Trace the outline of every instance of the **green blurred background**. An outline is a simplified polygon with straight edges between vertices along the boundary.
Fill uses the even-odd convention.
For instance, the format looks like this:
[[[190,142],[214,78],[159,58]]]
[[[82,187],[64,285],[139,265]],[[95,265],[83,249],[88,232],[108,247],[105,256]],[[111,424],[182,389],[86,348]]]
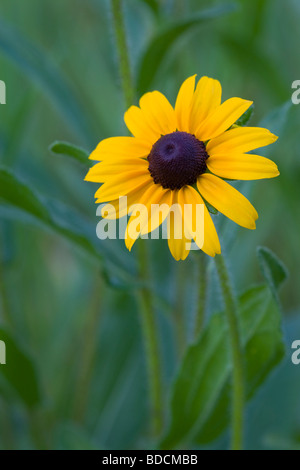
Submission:
[[[16,189],[17,204],[0,203],[0,332],[13,351],[6,366],[0,366],[0,449],[133,449],[151,446],[148,431],[149,411],[144,352],[134,288],[119,279],[110,263],[117,263],[130,275],[134,272],[136,250],[129,256],[121,241],[100,242],[95,235],[97,220],[93,196],[96,187],[83,181],[87,169],[70,159],[52,154],[47,148],[56,140],[69,141],[91,151],[102,138],[126,133],[123,122],[124,102],[122,97],[108,0],[0,0],[0,78],[7,86],[7,104],[0,107],[0,165],[9,169],[38,196],[56,222],[49,224],[19,208],[23,194]],[[280,136],[279,141],[264,153],[276,161],[281,172],[280,178],[243,185],[244,193],[250,196],[260,216],[255,232],[235,227],[218,216],[223,246],[231,259],[233,276],[238,290],[262,280],[255,254],[257,245],[265,245],[272,249],[287,266],[291,275],[281,291],[287,349],[287,357],[252,401],[248,410],[246,447],[251,448],[300,448],[300,368],[291,364],[291,341],[300,338],[299,305],[300,229],[299,192],[300,170],[299,129],[300,106],[291,106],[292,82],[300,78],[299,44],[300,40],[300,5],[298,0],[220,0],[216,2],[200,0],[164,0],[158,1],[124,0],[132,66],[140,92],[157,89],[166,94],[173,104],[182,80],[193,74],[206,75],[219,79],[223,88],[223,99],[233,96],[254,100],[255,112],[250,125],[264,124]],[[180,341],[190,343],[196,306],[197,264],[193,255],[184,263],[176,263],[171,257],[165,241],[149,241],[152,264],[152,281],[157,294],[155,299],[163,352],[164,382],[172,383],[178,362],[177,322],[186,324]],[[213,6],[217,8],[215,17],[181,30],[179,22]],[[209,303],[218,308],[218,291],[212,271]],[[159,34],[170,23],[177,33],[158,40]],[[148,47],[156,50],[155,64],[161,58],[159,70],[154,70]],[[226,447],[226,434],[211,447]],[[175,287],[177,277],[185,280],[179,292]]]

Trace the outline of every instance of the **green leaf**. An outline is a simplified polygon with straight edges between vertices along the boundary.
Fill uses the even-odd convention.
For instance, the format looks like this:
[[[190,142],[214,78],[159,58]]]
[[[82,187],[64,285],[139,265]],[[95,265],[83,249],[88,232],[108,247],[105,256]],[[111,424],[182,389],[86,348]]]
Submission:
[[[215,215],[219,214],[218,210],[205,200],[205,204],[208,210],[211,214]]]
[[[278,136],[282,134],[287,122],[289,113],[293,106],[291,100],[288,100],[287,102],[271,111],[259,124],[261,127],[265,127]]]
[[[177,40],[193,28],[202,24],[209,20],[214,19],[231,12],[235,9],[235,5],[226,5],[214,7],[195,14],[191,18],[183,19],[180,21],[168,24],[151,40],[143,54],[139,65],[137,81],[137,86],[138,94],[140,95],[149,90],[157,72],[167,53]]]
[[[67,156],[77,161],[86,166],[91,166],[91,163],[89,159],[89,152],[79,147],[67,142],[57,141],[56,141],[49,146],[49,150],[53,153],[57,155],[62,155]]]
[[[55,440],[56,438],[55,447],[56,449],[65,450],[98,450],[104,448],[101,446],[99,446],[99,443],[95,443],[88,434],[86,430],[73,423],[67,423],[59,423],[55,432]]]
[[[286,280],[288,276],[288,272],[285,266],[273,252],[269,249],[265,247],[257,247],[257,254],[261,271],[277,299],[277,292],[282,283]]]
[[[35,195],[31,189],[19,180],[8,170],[4,168],[0,168],[0,200],[1,200],[29,214],[46,224],[51,224],[51,217],[39,198]]]
[[[67,221],[65,216],[66,208],[60,218],[58,214],[54,213],[49,204],[42,200],[40,196],[33,191],[23,182],[7,169],[0,167],[0,205],[2,201],[17,210],[17,215],[13,214],[15,218],[19,219],[19,211],[23,213],[59,234],[83,250],[101,264],[101,271],[105,273],[105,278],[111,279],[110,285],[124,285],[129,286],[134,279],[131,271],[130,273],[130,263],[122,264],[116,253],[109,249],[108,245],[102,242],[95,246],[96,236],[91,237],[88,233],[78,227],[81,225],[87,225],[87,222],[78,220],[79,223],[75,224],[71,219]],[[54,208],[58,213],[58,204],[56,203]]]
[[[230,349],[228,345],[228,330],[224,312],[213,316],[198,342],[189,348],[185,357],[174,386],[171,405],[172,416],[170,428],[161,445],[162,448],[171,449],[187,443],[206,444],[217,438],[228,426],[230,417],[230,386],[232,366],[230,356]],[[283,357],[284,353],[281,326],[281,318],[277,304],[267,286],[259,286],[249,290],[239,298],[239,308],[242,340],[245,350],[247,399],[251,398],[257,389]]]
[[[282,70],[272,59],[270,55],[255,41],[249,40],[244,34],[239,37],[228,28],[226,32],[223,33],[221,39],[222,45],[230,51],[230,56],[236,59],[236,62],[241,69],[246,79],[251,72],[251,77],[259,79],[260,87],[262,87],[272,96],[281,100],[286,100],[289,92],[288,87],[285,86],[285,81],[283,77]]]
[[[160,10],[159,4],[158,0],[142,0],[152,11],[156,16],[159,16]]]
[[[273,434],[273,433],[265,436],[265,444],[269,449],[270,450],[300,450],[300,446],[299,437],[297,436],[288,436],[287,437],[285,433],[279,434]]]
[[[147,401],[144,393],[147,388],[144,364],[144,352],[140,334],[140,329],[138,313],[132,302],[132,298],[125,291],[121,295],[115,296],[107,306],[107,312],[120,312],[114,315],[110,314],[103,317],[97,341],[97,350],[95,361],[97,368],[94,379],[96,380],[94,388],[89,395],[90,422],[93,423],[93,432],[94,440],[105,449],[128,448],[142,435],[147,417]],[[95,409],[100,411],[95,414]]]
[[[49,59],[49,55],[44,51],[37,48],[12,26],[7,24],[1,20],[0,25],[0,48],[5,55],[20,69],[23,74],[34,82],[48,97],[50,101],[72,127],[76,133],[88,142],[95,138],[91,132],[92,124],[88,119],[82,107],[78,102],[75,95],[71,90],[71,86],[54,63]]]
[[[31,408],[37,405],[41,399],[39,385],[34,365],[28,355],[22,350],[13,336],[1,327],[0,330],[0,340],[5,342],[6,350],[6,365],[0,365],[0,376],[2,376],[8,384],[12,392],[16,394],[23,402],[27,406]],[[2,391],[0,381],[0,392]],[[10,396],[7,398],[11,399],[14,397]]]
[[[30,90],[21,98],[12,116],[7,124],[8,131],[6,135],[7,139],[1,156],[1,165],[9,165],[12,167],[14,162],[17,158],[21,150],[24,146],[24,139],[28,137],[28,127],[30,120],[29,118],[30,114],[34,108],[34,104],[36,99],[36,93],[32,90]]]
[[[248,110],[237,120],[236,125],[239,126],[246,126],[250,120],[253,115],[254,111],[254,105],[252,104]]]

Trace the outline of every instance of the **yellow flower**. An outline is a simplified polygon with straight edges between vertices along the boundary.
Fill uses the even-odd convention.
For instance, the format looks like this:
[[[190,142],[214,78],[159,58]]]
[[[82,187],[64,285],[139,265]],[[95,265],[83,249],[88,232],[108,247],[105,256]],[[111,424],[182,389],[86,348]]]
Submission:
[[[176,260],[185,259],[190,251],[190,237],[185,235],[191,232],[196,243],[201,239],[201,227],[192,230],[192,215],[183,213],[183,206],[189,204],[193,207],[206,201],[226,216],[241,226],[255,230],[255,222],[258,217],[256,210],[246,198],[223,179],[251,180],[274,177],[280,174],[275,163],[264,157],[246,153],[257,148],[263,147],[276,141],[277,137],[266,129],[251,127],[232,127],[247,110],[253,102],[234,97],[221,103],[221,86],[219,81],[203,76],[195,87],[196,76],[192,76],[183,83],[179,92],[174,109],[164,95],[157,91],[147,93],[140,99],[139,106],[132,106],[125,114],[125,122],[133,137],[114,137],[103,140],[92,153],[90,158],[100,162],[90,169],[86,177],[88,181],[104,183],[96,193],[96,203],[110,202],[111,206],[104,207],[101,214],[108,218],[117,218],[126,215],[131,204],[143,204],[149,209],[152,204],[163,204],[168,207],[175,203],[184,215],[181,219],[184,234],[179,240],[175,233],[178,220],[168,209],[164,210],[156,226],[151,226],[151,211],[146,212],[139,225],[139,232],[133,239],[127,232],[126,245],[130,251],[139,234],[143,235],[147,233],[168,218],[168,242],[171,253]],[[203,251],[212,257],[221,252],[218,235],[208,210],[204,204],[204,244],[199,244]],[[119,196],[127,196],[127,206],[123,207],[119,200]],[[129,223],[135,218],[137,214],[132,214]],[[112,205],[116,211],[109,211]]]

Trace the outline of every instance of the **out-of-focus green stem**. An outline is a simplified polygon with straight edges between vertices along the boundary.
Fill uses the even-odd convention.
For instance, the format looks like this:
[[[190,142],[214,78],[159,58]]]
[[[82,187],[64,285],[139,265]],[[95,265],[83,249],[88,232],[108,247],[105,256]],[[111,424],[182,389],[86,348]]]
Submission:
[[[160,354],[155,315],[152,303],[151,294],[149,287],[149,265],[146,244],[139,240],[139,254],[138,258],[139,262],[139,275],[142,285],[138,292],[139,307],[142,321],[143,332],[146,350],[151,404],[152,427],[155,435],[159,435],[162,428],[163,420],[163,408],[160,359]],[[132,80],[126,34],[125,24],[123,15],[122,0],[111,0],[112,9],[115,33],[120,65],[120,72],[124,96],[127,108],[133,104],[135,92]]]
[[[119,65],[122,82],[123,92],[127,109],[133,104],[134,98],[134,88],[132,84],[132,79],[131,72],[129,55],[128,51],[126,33],[125,25],[123,13],[123,4],[122,0],[111,0],[113,18],[116,41],[119,59]]]
[[[178,355],[179,359],[182,357],[186,346],[186,332],[184,312],[185,304],[185,290],[187,278],[186,268],[184,263],[179,263],[176,267],[176,290],[175,303],[173,312],[173,316],[175,321],[175,330],[177,342]]]
[[[142,282],[145,286],[138,291],[139,306],[141,315],[146,349],[146,354],[148,365],[148,372],[150,392],[151,404],[152,428],[154,435],[159,435],[163,424],[163,405],[162,392],[161,373],[160,360],[161,356],[157,334],[157,328],[154,309],[153,308],[151,298],[151,293],[148,286],[146,285],[149,281],[148,256],[145,243],[141,239],[139,242],[139,276]]]
[[[82,333],[83,344],[82,347],[82,354],[78,366],[78,373],[77,380],[74,387],[74,419],[80,423],[84,421],[88,400],[89,392],[96,355],[98,332],[98,327],[102,317],[101,304],[103,291],[102,290],[102,279],[95,273],[96,280],[91,298],[92,299],[90,307],[86,313],[86,321]]]
[[[207,295],[207,272],[206,255],[202,252],[197,255],[197,263],[199,266],[198,270],[199,274],[198,287],[198,292],[197,311],[195,325],[194,336],[195,340],[197,340],[202,330],[204,324]]]
[[[216,266],[222,291],[229,330],[233,368],[233,389],[232,412],[232,450],[241,450],[243,443],[243,423],[244,401],[244,374],[243,351],[240,338],[237,303],[234,295],[225,261],[222,255],[217,255],[215,259]]]

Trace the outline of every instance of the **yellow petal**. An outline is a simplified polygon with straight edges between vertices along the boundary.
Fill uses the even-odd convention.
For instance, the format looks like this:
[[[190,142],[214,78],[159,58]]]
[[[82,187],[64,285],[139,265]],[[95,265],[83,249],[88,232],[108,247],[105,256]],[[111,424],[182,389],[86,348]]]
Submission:
[[[261,156],[249,154],[234,155],[227,154],[225,155],[212,156],[207,159],[207,168],[213,173],[223,178],[245,180],[255,180],[267,178],[272,178],[280,175],[277,165],[271,160]]]
[[[255,222],[258,217],[258,215],[255,209],[249,201],[238,191],[226,182],[211,174],[206,173],[200,176],[197,183],[198,189],[202,196],[213,206],[230,219],[242,226],[251,229],[256,229]]]
[[[230,152],[233,152],[237,154],[245,153],[268,145],[276,141],[279,138],[266,129],[255,127],[241,127],[239,128],[232,129],[213,139],[207,144],[207,153],[212,156],[217,155],[223,155]]]
[[[200,201],[200,197],[199,193],[189,186],[186,186],[178,191],[178,203],[180,204],[182,212],[185,230],[185,235],[189,238],[193,239],[201,250],[204,242],[204,203]]]
[[[138,159],[133,160],[122,160],[121,162],[109,161],[107,160],[103,162],[97,164],[92,167],[87,174],[85,178],[86,181],[97,182],[104,182],[108,180],[112,177],[122,174],[125,180],[127,180],[127,173],[131,173],[137,171],[146,171],[149,165],[146,160]]]
[[[156,184],[151,184],[148,188],[138,202],[137,209],[133,208],[133,213],[129,219],[126,231],[125,238],[125,244],[129,251],[131,251],[133,245],[141,233],[146,234],[152,229],[149,222],[151,218],[151,206],[154,204],[159,204],[163,196],[166,191],[161,186]]]
[[[184,223],[189,233],[197,233],[193,238],[199,248],[203,250],[207,255],[214,256],[221,253],[221,249],[219,239],[214,225],[210,215],[202,198],[198,192],[190,186],[186,186],[179,191],[178,196],[178,200],[184,212]],[[203,208],[204,216],[202,220],[203,226],[195,226],[195,220],[197,220],[195,207],[200,204]],[[190,203],[193,207],[192,213],[188,206]],[[186,209],[183,209],[184,204]]]
[[[151,212],[149,215],[148,225],[147,223],[141,230],[141,235],[145,235],[147,233],[152,232],[162,224],[168,215],[170,211],[170,207],[172,203],[172,190],[165,190],[161,187],[159,192],[157,192],[155,199],[153,196],[151,203]]]
[[[186,238],[184,232],[184,227],[181,210],[178,204],[178,192],[173,190],[173,202],[172,200],[173,208],[169,213],[167,227],[168,225],[168,244],[170,251],[172,255],[176,261],[185,260],[190,252],[191,240]]]
[[[199,81],[194,95],[192,107],[190,117],[190,131],[193,135],[195,133],[201,124],[207,117],[211,115],[214,110],[220,106],[221,102],[222,89],[219,81],[211,78],[206,77],[202,77]]]
[[[195,133],[196,137],[200,140],[205,141],[212,139],[218,136],[229,129],[244,113],[251,105],[254,102],[237,98],[230,98],[218,107],[208,117],[203,123],[201,123]]]
[[[101,213],[102,217],[108,219],[115,219],[120,218],[130,213],[130,209],[134,204],[138,203],[143,195],[150,185],[153,185],[153,181],[149,181],[148,183],[130,192],[124,197],[119,198],[114,200],[107,204],[102,208]],[[102,202],[97,200],[96,203]]]
[[[132,137],[112,137],[101,141],[96,148],[91,154],[89,158],[92,160],[100,161],[109,159],[110,160],[117,160],[117,161],[128,158],[132,158],[147,157],[151,150],[152,146],[148,143],[143,140]]]
[[[157,129],[153,128],[153,122],[148,115],[143,112],[139,107],[135,106],[131,106],[125,114],[124,119],[127,127],[132,134],[134,136],[148,143],[152,147],[155,142],[160,138],[160,134]]]
[[[205,230],[204,239],[204,244],[201,250],[210,256],[214,257],[217,254],[221,254],[221,248],[219,238],[216,230],[211,216],[206,206],[204,208],[204,232]],[[202,198],[200,199],[204,202]]]
[[[153,181],[148,171],[144,171],[140,172],[134,172],[127,175],[126,180],[123,175],[118,175],[112,178],[107,182],[102,185],[95,194],[97,202],[106,202],[112,200],[117,199],[121,196],[125,196],[126,195],[133,190],[146,185],[149,181]]]
[[[152,128],[156,131],[159,136],[171,133],[176,131],[176,121],[175,112],[173,108],[165,96],[161,93],[157,91],[155,91],[144,94],[140,100],[140,107],[146,119],[151,125]]]
[[[177,122],[177,130],[184,132],[190,132],[190,128],[189,125],[191,108],[195,89],[195,83],[196,75],[194,75],[185,80],[182,85],[179,91],[176,102],[175,106],[175,110]]]

